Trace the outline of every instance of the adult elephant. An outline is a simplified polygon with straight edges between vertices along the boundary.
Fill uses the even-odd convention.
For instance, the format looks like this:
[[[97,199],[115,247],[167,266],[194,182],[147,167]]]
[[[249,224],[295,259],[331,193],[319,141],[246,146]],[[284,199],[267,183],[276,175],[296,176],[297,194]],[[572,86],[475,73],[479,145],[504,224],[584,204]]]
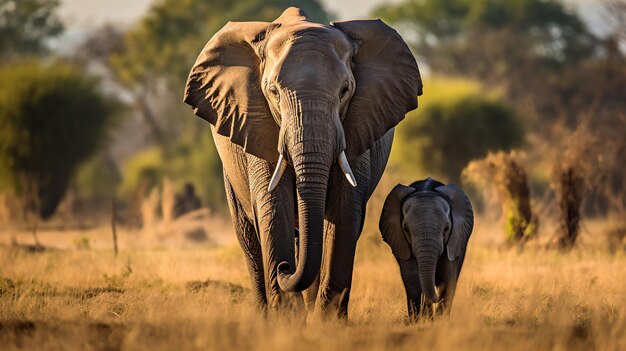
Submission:
[[[386,165],[392,143],[394,126],[404,118],[405,113],[417,107],[417,96],[421,94],[421,79],[414,57],[398,33],[380,20],[333,22],[330,26],[314,23],[299,8],[289,8],[274,22],[230,22],[211,39],[200,54],[188,78],[184,101],[194,108],[195,114],[209,121],[218,152],[223,163],[226,191],[237,236],[245,253],[255,295],[261,305],[277,306],[285,298],[284,293],[305,291],[303,295],[309,311],[314,305],[320,311],[334,310],[346,317],[356,243],[362,230],[366,203],[377,184]]]

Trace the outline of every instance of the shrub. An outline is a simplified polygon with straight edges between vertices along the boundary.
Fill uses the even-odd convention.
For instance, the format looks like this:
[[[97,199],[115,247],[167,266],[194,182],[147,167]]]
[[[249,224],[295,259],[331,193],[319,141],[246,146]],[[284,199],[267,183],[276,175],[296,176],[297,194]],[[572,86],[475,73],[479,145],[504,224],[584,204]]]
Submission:
[[[505,223],[505,233],[508,243],[523,243],[536,233],[536,219],[533,215],[531,208],[531,201],[526,172],[520,160],[523,156],[515,152],[490,153],[483,159],[471,161],[463,171],[463,178],[481,188],[484,193],[494,193],[501,204]]]
[[[496,93],[487,93],[476,83],[469,81],[444,79],[435,81],[429,89],[430,82],[425,82],[424,96],[420,98],[420,107],[407,115],[406,119],[398,127],[391,163],[405,172],[415,173],[420,171],[449,181],[458,182],[462,170],[470,160],[483,157],[490,151],[509,150],[520,145],[523,140],[523,127],[511,108],[499,100]]]
[[[22,197],[24,208],[44,219],[49,218],[55,211],[67,188],[68,183],[79,165],[93,154],[103,142],[107,129],[110,125],[115,105],[99,93],[97,80],[85,76],[81,70],[67,64],[59,63],[46,65],[33,61],[0,67],[0,161],[0,169],[3,170],[0,183]]]
[[[147,194],[151,188],[160,187],[166,177],[172,180],[174,189],[179,193],[186,183],[193,184],[203,204],[215,209],[223,208],[226,204],[222,171],[222,165],[211,137],[208,133],[201,137],[197,142],[185,141],[173,146],[166,156],[162,148],[150,148],[138,153],[124,164],[122,169],[123,179],[120,189],[120,195],[127,198],[137,195],[137,191]]]
[[[607,166],[616,159],[623,162],[619,155],[612,155],[610,151],[615,146],[608,137],[609,133],[602,133],[594,132],[590,127],[589,122],[585,120],[578,125],[574,131],[566,131],[559,149],[560,153],[554,160],[552,167],[552,181],[550,185],[554,192],[557,204],[560,211],[558,217],[559,227],[557,237],[557,244],[560,249],[567,250],[574,246],[578,237],[582,215],[581,211],[583,202],[594,188],[601,186],[603,181],[607,178]],[[619,125],[615,124],[611,126],[619,130]]]

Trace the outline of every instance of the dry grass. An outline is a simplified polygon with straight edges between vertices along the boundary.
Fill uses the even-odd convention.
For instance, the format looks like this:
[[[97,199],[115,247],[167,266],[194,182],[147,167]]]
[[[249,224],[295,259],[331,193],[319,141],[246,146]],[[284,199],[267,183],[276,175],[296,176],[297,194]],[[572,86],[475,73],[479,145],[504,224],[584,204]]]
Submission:
[[[564,253],[531,248],[523,252],[501,249],[490,241],[496,230],[478,220],[476,233],[472,239],[451,318],[406,326],[404,295],[397,267],[388,249],[370,233],[361,241],[357,255],[348,323],[305,321],[297,315],[270,313],[267,317],[257,312],[245,287],[249,285],[243,257],[235,241],[217,240],[221,245],[205,244],[175,249],[143,245],[137,232],[120,232],[121,253],[117,260],[113,256],[107,230],[70,233],[40,233],[44,245],[54,243],[61,249],[34,254],[7,247],[0,249],[0,343],[2,349],[70,349],[74,350],[163,349],[275,350],[281,349],[328,350],[368,349],[539,350],[626,350],[626,257],[623,251],[612,254],[600,249],[578,249]],[[84,237],[94,244],[77,249],[76,239]],[[18,241],[28,240],[28,235],[17,234]]]

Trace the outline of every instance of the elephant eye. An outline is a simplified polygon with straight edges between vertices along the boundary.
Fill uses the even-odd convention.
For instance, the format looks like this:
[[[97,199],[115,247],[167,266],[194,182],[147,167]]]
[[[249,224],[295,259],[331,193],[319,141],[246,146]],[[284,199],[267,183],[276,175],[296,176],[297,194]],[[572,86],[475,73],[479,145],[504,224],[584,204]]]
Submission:
[[[278,100],[280,99],[280,95],[278,90],[275,85],[271,85],[269,88],[270,93]]]
[[[349,86],[347,83],[342,89],[340,93],[340,99],[342,99],[343,100],[349,91]]]

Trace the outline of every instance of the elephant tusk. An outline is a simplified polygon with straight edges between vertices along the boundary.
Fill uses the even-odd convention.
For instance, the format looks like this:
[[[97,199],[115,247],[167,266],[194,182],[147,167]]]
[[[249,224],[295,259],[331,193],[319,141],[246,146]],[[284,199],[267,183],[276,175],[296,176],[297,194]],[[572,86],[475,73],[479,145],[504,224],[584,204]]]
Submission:
[[[282,176],[287,166],[287,163],[285,159],[282,154],[279,154],[279,157],[278,162],[272,177],[269,184],[268,189],[269,192],[273,191],[276,187]]]
[[[353,173],[349,165],[345,155],[345,151],[342,151],[338,159],[338,163],[346,178],[352,187],[356,187],[357,183]]]

